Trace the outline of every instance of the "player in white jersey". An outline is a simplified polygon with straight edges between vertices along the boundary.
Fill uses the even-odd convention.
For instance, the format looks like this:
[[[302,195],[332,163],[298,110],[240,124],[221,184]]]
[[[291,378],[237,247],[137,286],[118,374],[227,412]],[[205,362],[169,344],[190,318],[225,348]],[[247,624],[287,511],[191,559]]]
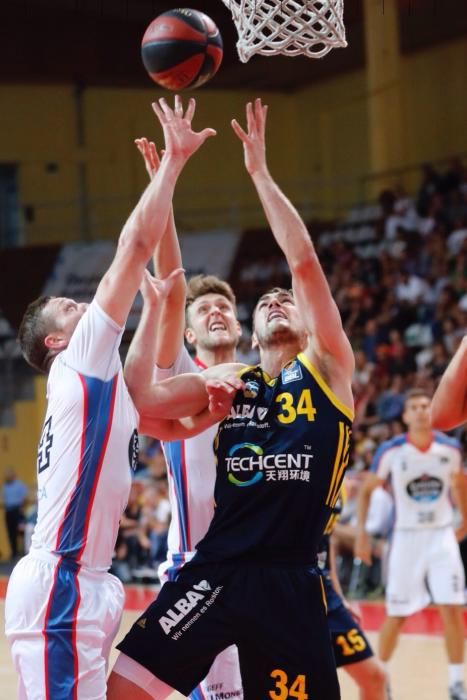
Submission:
[[[422,389],[413,389],[406,397],[403,418],[409,431],[382,444],[375,455],[372,470],[362,485],[358,503],[358,530],[355,555],[370,564],[370,543],[364,527],[371,491],[390,479],[396,510],[395,528],[389,558],[386,598],[387,616],[380,633],[379,654],[382,662],[388,662],[396,646],[399,633],[406,617],[426,607],[431,601],[437,605],[443,621],[449,666],[449,699],[454,700],[467,700],[467,694],[464,684],[464,637],[462,611],[464,599],[464,573],[454,526],[450,493],[455,498],[463,521],[457,535],[462,536],[467,518],[467,490],[460,449],[457,441],[432,430],[430,418],[430,398]]]
[[[185,281],[181,278],[176,281],[165,302],[158,324],[154,309],[158,302],[151,285],[145,284],[142,288],[144,303],[142,318],[128,353],[125,369],[125,375],[130,386],[134,380],[138,384],[138,369],[141,365],[141,354],[150,346],[144,338],[155,337],[159,339],[156,352],[154,380],[158,381],[184,373],[198,371],[218,364],[234,361],[236,347],[240,334],[240,326],[236,318],[235,298],[230,285],[216,277],[200,275],[189,281],[187,293]],[[196,546],[206,533],[214,512],[214,488],[216,472],[213,443],[218,427],[214,426],[194,437],[183,440],[162,443],[166,461],[172,517],[169,529],[167,559],[159,568],[160,581],[174,580],[181,567],[194,556]],[[191,700],[214,700],[219,697],[242,699],[243,694],[236,647],[230,647],[218,656],[204,681],[190,694]],[[155,251],[154,264],[157,275],[165,277],[182,264],[178,240],[173,215],[169,219],[166,231]],[[143,156],[150,178],[157,172],[159,162],[154,143],[139,138],[137,145]],[[196,351],[196,357],[192,360],[184,345],[184,334]]]
[[[10,579],[6,600],[6,632],[19,678],[18,698],[30,700],[98,700],[106,697],[106,668],[108,653],[120,621],[124,596],[121,584],[109,571],[120,518],[128,497],[131,478],[130,468],[136,460],[138,415],[124,383],[118,350],[126,319],[144,275],[145,266],[165,229],[176,180],[189,158],[214,131],[192,132],[191,125],[195,104],[191,99],[186,114],[178,97],[173,112],[164,101],[153,107],[164,129],[166,151],[157,175],[150,183],[121,232],[115,258],[103,278],[90,305],[63,298],[43,297],[29,305],[18,333],[24,356],[33,367],[49,374],[47,388],[48,405],[38,455],[38,517],[30,553],[17,564]],[[169,417],[198,410],[199,398],[181,393],[178,407],[172,405],[173,393],[160,389],[155,410]],[[167,291],[171,281],[160,284],[160,291]]]

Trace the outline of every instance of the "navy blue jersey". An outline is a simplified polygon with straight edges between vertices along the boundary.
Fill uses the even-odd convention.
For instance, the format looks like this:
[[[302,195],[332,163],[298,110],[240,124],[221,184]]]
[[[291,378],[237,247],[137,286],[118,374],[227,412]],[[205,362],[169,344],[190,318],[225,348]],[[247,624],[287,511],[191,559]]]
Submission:
[[[198,545],[197,561],[218,561],[240,559],[279,563],[315,564],[318,545],[326,524],[336,505],[349,455],[352,412],[340,402],[304,354],[300,354],[285,366],[277,378],[272,379],[259,367],[246,368],[241,376],[245,384],[244,390],[237,392],[230,415],[221,423],[214,445],[217,462],[215,493],[215,513],[207,533]]]

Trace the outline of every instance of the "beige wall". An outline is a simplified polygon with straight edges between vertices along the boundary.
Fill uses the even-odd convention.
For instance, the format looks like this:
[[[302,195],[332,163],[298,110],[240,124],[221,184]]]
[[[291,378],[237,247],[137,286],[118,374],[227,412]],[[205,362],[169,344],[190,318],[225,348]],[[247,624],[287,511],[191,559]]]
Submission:
[[[79,199],[79,167],[84,163],[87,197],[93,203],[88,213],[91,238],[116,237],[128,213],[145,184],[145,175],[132,141],[137,136],[146,135],[161,144],[161,132],[149,102],[165,93],[157,90],[86,89],[81,102],[85,138],[84,145],[78,145],[76,131],[76,103],[73,86],[0,86],[3,127],[0,131],[1,160],[20,163],[20,203],[35,206],[35,221],[23,224],[27,244],[81,238]],[[364,70],[321,82],[294,94],[264,93],[260,96],[270,105],[268,137],[270,169],[295,201],[313,205],[315,213],[325,213],[367,196],[368,190],[362,183],[362,176],[372,171],[369,142],[368,89]],[[208,86],[193,93],[199,102],[194,127],[212,126],[219,131],[189,163],[178,184],[175,204],[182,229],[221,225],[251,225],[262,221],[253,190],[243,169],[241,149],[229,125],[232,116],[243,117],[245,102],[257,95],[250,92],[210,91]],[[467,93],[466,89],[467,40],[461,40],[402,57],[401,83],[403,156],[399,166],[439,158],[467,150]],[[416,187],[418,174],[406,177],[408,187]],[[58,172],[47,172],[46,163],[57,163]]]

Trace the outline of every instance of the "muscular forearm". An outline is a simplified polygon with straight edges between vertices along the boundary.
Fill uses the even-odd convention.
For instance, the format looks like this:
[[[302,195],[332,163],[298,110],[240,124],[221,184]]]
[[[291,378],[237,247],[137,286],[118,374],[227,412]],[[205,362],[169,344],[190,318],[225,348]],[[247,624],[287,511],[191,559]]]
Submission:
[[[432,419],[434,427],[444,430],[448,430],[467,421],[467,334],[462,340],[460,345],[441,379],[432,401]]]
[[[140,395],[145,393],[152,382],[154,366],[156,335],[160,314],[159,308],[144,304],[141,318],[130,345],[125,362],[124,374],[126,383],[136,405],[138,405]]]
[[[132,245],[140,247],[146,260],[150,258],[155,246],[165,231],[169,215],[176,182],[184,164],[184,160],[180,157],[166,155],[162,160],[159,170],[147,186],[135,208],[123,228],[119,241],[119,245],[131,242]]]
[[[148,386],[132,397],[140,414],[147,418],[160,419],[176,419],[196,415],[206,408],[208,404],[208,396],[204,379],[202,374],[182,374]]]
[[[149,414],[145,414],[140,417],[140,424],[139,428],[141,433],[165,441],[171,441],[190,438],[205,430],[218,422],[218,419],[212,415],[207,407],[198,414],[191,417],[176,419],[159,419],[155,418]]]
[[[314,250],[309,233],[295,207],[280,189],[271,176],[267,168],[264,167],[254,172],[251,176],[269,224],[276,240],[286,257],[289,266],[292,270],[304,260],[314,254]]]

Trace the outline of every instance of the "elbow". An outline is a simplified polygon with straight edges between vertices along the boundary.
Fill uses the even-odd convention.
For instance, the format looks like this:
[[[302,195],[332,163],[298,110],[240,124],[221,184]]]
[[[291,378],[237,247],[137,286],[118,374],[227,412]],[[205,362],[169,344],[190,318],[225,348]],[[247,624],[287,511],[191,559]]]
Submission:
[[[148,240],[148,236],[144,234],[144,228],[140,221],[133,221],[130,225],[125,227],[119,238],[117,250],[117,254],[122,256],[129,257],[136,262],[141,262],[145,264],[149,261],[152,255],[154,247],[152,241]]]

